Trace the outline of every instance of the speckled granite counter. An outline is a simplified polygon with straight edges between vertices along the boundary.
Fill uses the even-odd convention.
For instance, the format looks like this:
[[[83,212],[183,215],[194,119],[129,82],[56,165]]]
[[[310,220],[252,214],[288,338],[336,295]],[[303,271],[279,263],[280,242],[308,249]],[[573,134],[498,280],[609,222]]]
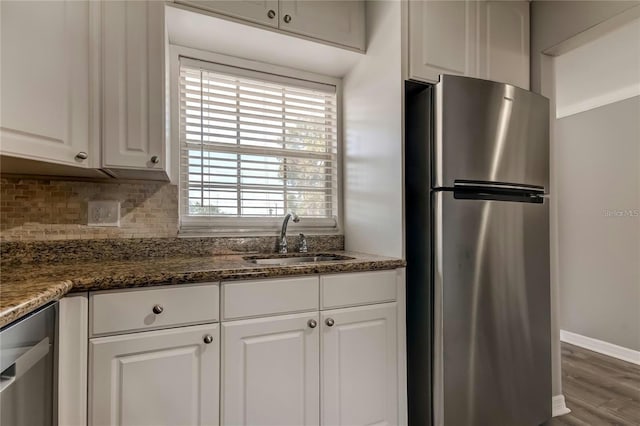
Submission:
[[[49,302],[59,298],[69,292],[155,286],[160,285],[258,278],[270,278],[306,274],[351,272],[390,269],[406,266],[404,260],[340,251],[334,252],[354,259],[331,261],[321,263],[290,265],[257,265],[242,258],[256,253],[233,254],[196,257],[172,257],[129,260],[115,260],[84,262],[29,264],[2,267],[0,294],[0,327],[5,325]]]

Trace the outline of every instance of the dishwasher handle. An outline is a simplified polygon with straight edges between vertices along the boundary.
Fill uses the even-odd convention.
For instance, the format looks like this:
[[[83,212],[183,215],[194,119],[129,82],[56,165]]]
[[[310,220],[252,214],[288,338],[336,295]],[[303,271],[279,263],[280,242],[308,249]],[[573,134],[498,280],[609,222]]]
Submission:
[[[48,355],[51,350],[51,346],[49,337],[46,337],[35,345],[31,347],[16,359],[16,361],[0,373],[0,393],[1,393],[10,386],[24,374],[28,371],[41,360]]]

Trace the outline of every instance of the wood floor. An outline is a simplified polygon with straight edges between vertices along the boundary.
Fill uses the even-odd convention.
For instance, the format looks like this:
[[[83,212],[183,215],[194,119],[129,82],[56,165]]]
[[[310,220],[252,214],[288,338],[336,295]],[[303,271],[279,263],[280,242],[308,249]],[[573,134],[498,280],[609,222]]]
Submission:
[[[582,425],[597,426],[603,425],[640,425],[640,366],[622,361],[583,349],[566,343],[562,343],[562,378],[563,392],[568,408],[572,410],[570,414],[552,419],[546,426]]]

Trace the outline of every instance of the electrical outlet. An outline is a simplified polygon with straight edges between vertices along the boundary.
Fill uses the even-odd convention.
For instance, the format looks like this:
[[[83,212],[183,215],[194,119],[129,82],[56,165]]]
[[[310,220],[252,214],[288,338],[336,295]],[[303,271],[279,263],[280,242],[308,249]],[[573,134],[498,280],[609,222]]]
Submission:
[[[120,227],[120,201],[88,201],[88,226],[107,227]]]

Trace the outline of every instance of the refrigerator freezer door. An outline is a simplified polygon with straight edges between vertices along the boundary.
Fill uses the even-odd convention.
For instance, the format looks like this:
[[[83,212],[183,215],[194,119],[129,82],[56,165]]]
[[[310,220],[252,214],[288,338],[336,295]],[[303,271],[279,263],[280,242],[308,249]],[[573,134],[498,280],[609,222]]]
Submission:
[[[433,188],[453,187],[455,180],[498,182],[533,185],[548,188],[549,170],[549,100],[534,93],[506,84],[459,76],[444,75],[435,87],[435,125],[433,159]]]
[[[535,203],[456,199],[451,191],[432,192],[434,212],[434,425],[450,425],[538,425],[551,418],[549,239],[548,203]]]

